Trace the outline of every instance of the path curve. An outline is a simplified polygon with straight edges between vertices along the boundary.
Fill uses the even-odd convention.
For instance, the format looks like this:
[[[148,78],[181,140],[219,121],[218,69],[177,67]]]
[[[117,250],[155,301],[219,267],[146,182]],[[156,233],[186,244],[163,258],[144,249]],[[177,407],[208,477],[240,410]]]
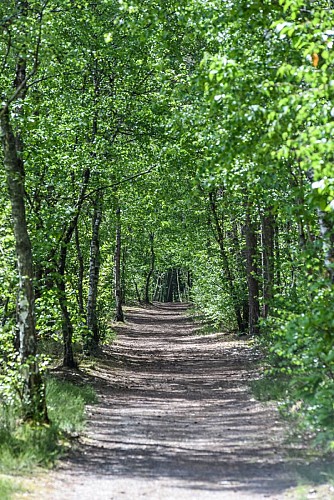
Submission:
[[[36,497],[51,500],[129,500],[146,499],[151,500],[282,499],[289,487],[295,485],[297,463],[288,458],[282,426],[277,411],[273,405],[259,403],[252,398],[248,383],[255,374],[257,355],[247,342],[242,340],[226,341],[222,335],[198,336],[195,325],[186,314],[186,306],[181,304],[158,304],[148,308],[128,308],[126,325],[118,328],[118,341],[106,350],[105,358],[94,369],[94,383],[98,390],[100,402],[88,408],[89,425],[79,451],[63,461],[44,486],[43,494],[39,491]]]

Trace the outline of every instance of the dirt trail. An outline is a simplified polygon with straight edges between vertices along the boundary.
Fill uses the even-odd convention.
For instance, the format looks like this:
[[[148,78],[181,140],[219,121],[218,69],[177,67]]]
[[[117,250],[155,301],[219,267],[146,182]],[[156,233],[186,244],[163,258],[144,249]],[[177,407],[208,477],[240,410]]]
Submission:
[[[80,450],[64,461],[43,485],[44,489],[25,497],[55,500],[131,500],[142,499],[155,500],[276,499],[285,498],[288,488],[295,485],[300,465],[297,458],[289,458],[288,449],[283,440],[284,433],[276,409],[271,405],[265,405],[253,400],[247,385],[254,374],[256,355],[244,340],[227,341],[217,335],[197,336],[194,324],[185,315],[185,305],[156,305],[147,309],[131,308],[127,309],[127,325],[118,329],[118,340],[106,352],[105,358],[94,369],[95,382],[101,401],[88,409],[89,425]]]

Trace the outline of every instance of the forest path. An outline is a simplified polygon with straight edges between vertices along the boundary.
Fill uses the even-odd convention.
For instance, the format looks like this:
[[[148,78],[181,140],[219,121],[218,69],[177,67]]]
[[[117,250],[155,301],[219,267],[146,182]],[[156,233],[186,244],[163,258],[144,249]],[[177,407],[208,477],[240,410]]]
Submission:
[[[196,326],[186,314],[186,307],[181,304],[158,304],[149,308],[127,308],[127,324],[118,327],[118,340],[106,350],[105,357],[92,368],[91,374],[100,397],[99,403],[88,408],[88,428],[79,450],[62,462],[38,490],[24,497],[55,500],[140,500],[275,499],[286,498],[287,489],[296,484],[300,460],[291,456],[291,448],[284,444],[284,431],[277,412],[273,405],[259,403],[252,398],[247,384],[255,373],[257,355],[245,340],[234,340],[222,335],[196,336]]]

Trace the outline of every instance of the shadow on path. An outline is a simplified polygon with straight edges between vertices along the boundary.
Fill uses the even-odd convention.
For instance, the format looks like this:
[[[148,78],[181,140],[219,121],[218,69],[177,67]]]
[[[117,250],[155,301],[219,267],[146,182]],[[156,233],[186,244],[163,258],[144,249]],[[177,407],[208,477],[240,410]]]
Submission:
[[[317,464],[304,465],[297,450],[284,443],[284,431],[276,410],[272,405],[260,403],[251,398],[247,383],[254,377],[258,356],[245,340],[230,341],[219,335],[198,336],[193,322],[185,315],[187,306],[178,304],[159,305],[143,309],[128,308],[126,325],[118,327],[118,341],[106,350],[104,357],[93,372],[94,384],[100,395],[100,404],[89,407],[89,426],[86,438],[80,449],[63,463],[58,492],[49,498],[61,498],[61,488],[72,481],[73,495],[65,498],[142,498],[211,498],[281,498],[287,488],[295,485],[297,478],[308,473],[308,468],[314,470]],[[172,489],[174,496],[163,496],[163,488]]]

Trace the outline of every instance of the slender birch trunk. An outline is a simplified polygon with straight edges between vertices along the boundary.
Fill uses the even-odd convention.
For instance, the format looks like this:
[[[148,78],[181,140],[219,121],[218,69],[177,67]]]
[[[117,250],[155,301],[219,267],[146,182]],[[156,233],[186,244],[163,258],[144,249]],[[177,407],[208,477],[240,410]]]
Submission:
[[[333,217],[331,213],[327,213],[319,208],[317,209],[318,221],[319,227],[322,240],[322,244],[324,255],[324,265],[329,278],[332,283],[334,283],[334,230]],[[314,178],[314,173],[312,169],[307,172],[307,177],[310,182],[313,182]]]
[[[267,318],[271,301],[273,296],[274,274],[274,231],[275,221],[274,217],[270,212],[269,208],[262,217],[261,225],[262,253],[262,262],[263,284],[263,309],[262,314],[264,318]]]
[[[1,114],[1,133],[8,192],[12,210],[12,220],[15,242],[19,280],[19,288],[17,302],[17,325],[19,340],[19,355],[23,380],[22,398],[23,410],[23,416],[25,420],[48,421],[46,408],[44,386],[39,370],[36,358],[37,345],[34,306],[35,299],[34,292],[34,279],[32,249],[27,227],[25,203],[25,188],[23,163],[17,152],[17,141],[11,126],[9,108],[4,108]]]
[[[250,334],[259,334],[259,319],[260,315],[259,294],[258,268],[257,261],[257,237],[254,223],[252,222],[249,211],[249,207],[247,207],[246,212],[245,237],[246,239],[247,267],[248,294],[249,296],[249,330]]]
[[[114,259],[114,283],[115,305],[115,321],[120,322],[124,322],[124,315],[122,307],[122,300],[121,277],[121,211],[119,207],[116,210],[116,241]]]
[[[241,310],[239,302],[239,299],[235,285],[235,280],[229,261],[228,255],[225,247],[224,228],[224,219],[219,217],[217,209],[217,205],[216,194],[210,191],[209,196],[211,211],[214,219],[215,233],[216,240],[219,246],[220,253],[222,261],[223,270],[226,277],[226,281],[228,290],[231,296],[236,319],[237,321],[238,329],[240,332],[244,331],[244,324]]]
[[[84,201],[90,177],[90,169],[84,170],[83,182],[76,206],[76,212],[73,218],[69,223],[61,242],[60,255],[59,259],[57,284],[58,290],[58,298],[62,316],[62,329],[64,349],[63,366],[71,368],[76,368],[77,364],[74,359],[72,343],[73,333],[73,327],[69,311],[67,305],[66,280],[65,274],[66,270],[66,265],[68,246],[70,243],[78,221]]]
[[[332,283],[334,283],[334,233],[333,220],[331,216],[333,214],[326,213],[318,209],[318,218],[320,230],[320,233],[322,237],[322,243],[324,254],[324,264],[329,278]]]
[[[150,269],[146,279],[145,288],[145,302],[146,304],[150,304],[150,299],[149,295],[150,285],[151,278],[154,271],[155,266],[155,262],[154,241],[154,233],[150,233],[149,235],[150,245],[150,254],[151,260],[150,265]]]
[[[81,316],[84,317],[85,312],[84,311],[83,286],[84,272],[84,261],[81,248],[79,234],[78,225],[76,225],[75,230],[75,243],[77,252],[78,266],[78,301],[79,311]]]
[[[97,200],[95,203],[92,221],[92,235],[90,249],[89,280],[89,287],[87,305],[87,327],[89,331],[89,338],[87,347],[88,351],[95,350],[98,346],[100,338],[97,311],[97,305],[98,287],[100,267],[100,243],[99,239],[100,231],[100,227],[102,219],[102,209],[100,200]]]
[[[46,404],[44,383],[42,379],[36,357],[37,346],[35,312],[34,310],[35,300],[33,258],[30,238],[27,225],[25,201],[25,175],[23,157],[23,140],[19,133],[14,133],[10,112],[9,103],[5,103],[0,112],[0,126],[5,173],[12,214],[12,223],[15,241],[19,285],[16,310],[19,352],[19,358],[21,366],[21,373],[23,385],[21,392],[23,419],[47,423],[48,419]],[[24,44],[19,48],[20,55],[16,54],[16,67],[15,78],[13,82],[14,92],[11,101],[15,108],[15,116],[21,116],[23,111],[23,104],[27,91],[27,73],[26,48]],[[22,20],[26,19],[29,5],[26,0],[16,0],[16,6],[21,12]],[[34,56],[34,68],[33,73],[37,71],[38,65],[38,48],[41,40],[38,39]],[[25,36],[29,29],[27,24],[24,28]]]

